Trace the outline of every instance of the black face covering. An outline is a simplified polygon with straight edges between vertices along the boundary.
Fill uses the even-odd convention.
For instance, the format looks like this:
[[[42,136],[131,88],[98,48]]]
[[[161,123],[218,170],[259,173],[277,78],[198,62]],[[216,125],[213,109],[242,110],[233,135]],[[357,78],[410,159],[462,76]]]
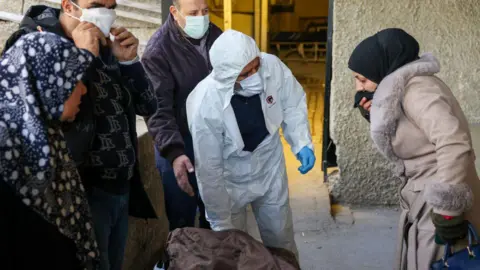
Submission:
[[[355,95],[354,102],[354,108],[356,108],[360,106],[360,103],[363,98],[366,98],[367,101],[372,100],[374,95],[374,92],[364,91],[357,91]]]
[[[368,111],[366,110],[361,106],[359,104],[363,98],[366,98],[367,101],[373,100],[374,92],[364,91],[357,91],[356,95],[355,93],[354,104],[354,108],[356,108],[358,107],[362,116],[369,122],[370,122],[370,115]]]

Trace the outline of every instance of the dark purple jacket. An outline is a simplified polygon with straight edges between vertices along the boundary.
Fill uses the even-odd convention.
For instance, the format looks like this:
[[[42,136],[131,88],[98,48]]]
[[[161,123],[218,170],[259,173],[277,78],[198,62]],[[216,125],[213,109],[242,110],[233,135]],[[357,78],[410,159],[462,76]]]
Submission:
[[[148,120],[148,128],[150,133],[154,138],[155,144],[161,155],[172,163],[179,156],[185,154],[183,137],[189,136],[186,112],[186,100],[191,91],[209,74],[212,68],[210,62],[206,63],[205,59],[185,36],[179,28],[171,15],[166,22],[152,37],[148,43],[142,58],[143,65],[152,82],[158,101],[157,111]],[[222,32],[217,26],[211,23],[207,34],[206,46],[207,51]]]

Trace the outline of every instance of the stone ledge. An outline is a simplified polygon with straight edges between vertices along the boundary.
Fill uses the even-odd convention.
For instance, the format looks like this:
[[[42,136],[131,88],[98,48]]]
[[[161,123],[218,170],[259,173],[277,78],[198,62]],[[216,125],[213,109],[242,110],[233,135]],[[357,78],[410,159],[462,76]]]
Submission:
[[[142,8],[143,13],[135,12],[135,8],[130,7],[132,6],[123,5],[127,10],[116,9],[116,12],[119,18],[118,17],[117,23],[120,25],[124,25],[132,27],[141,27],[139,26],[148,27],[154,27],[162,24],[161,15],[151,16],[145,14],[146,10]],[[43,0],[39,2],[45,2],[51,4],[56,7],[60,7],[61,0]],[[122,20],[122,18],[136,21],[146,25],[139,25],[132,23],[134,22],[129,22]],[[155,8],[152,12],[156,12]]]
[[[2,11],[0,11],[0,20],[8,21],[18,23],[20,23],[23,18],[23,15],[13,13]]]
[[[21,1],[17,0],[0,0],[0,6],[2,11],[7,12],[22,14],[22,6]]]
[[[143,10],[145,11],[158,13],[161,15],[162,9],[161,11],[161,6],[159,3],[158,5],[145,3],[139,2],[135,2],[127,0],[117,0],[117,4],[121,6]]]

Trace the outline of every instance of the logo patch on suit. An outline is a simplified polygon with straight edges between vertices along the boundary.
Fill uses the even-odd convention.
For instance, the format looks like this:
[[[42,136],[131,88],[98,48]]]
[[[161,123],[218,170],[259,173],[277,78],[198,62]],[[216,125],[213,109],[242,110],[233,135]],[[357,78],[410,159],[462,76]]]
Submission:
[[[266,99],[266,101],[269,106],[270,107],[274,105],[276,103],[272,95],[269,95]]]

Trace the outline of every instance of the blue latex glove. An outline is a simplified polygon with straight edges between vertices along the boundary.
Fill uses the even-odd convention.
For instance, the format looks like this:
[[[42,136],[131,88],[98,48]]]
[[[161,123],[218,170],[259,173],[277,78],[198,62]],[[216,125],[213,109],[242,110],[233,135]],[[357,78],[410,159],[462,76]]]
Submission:
[[[311,170],[314,166],[316,160],[314,152],[309,148],[307,147],[303,147],[297,155],[297,159],[300,161],[302,166],[297,169],[303,174],[305,174]]]

